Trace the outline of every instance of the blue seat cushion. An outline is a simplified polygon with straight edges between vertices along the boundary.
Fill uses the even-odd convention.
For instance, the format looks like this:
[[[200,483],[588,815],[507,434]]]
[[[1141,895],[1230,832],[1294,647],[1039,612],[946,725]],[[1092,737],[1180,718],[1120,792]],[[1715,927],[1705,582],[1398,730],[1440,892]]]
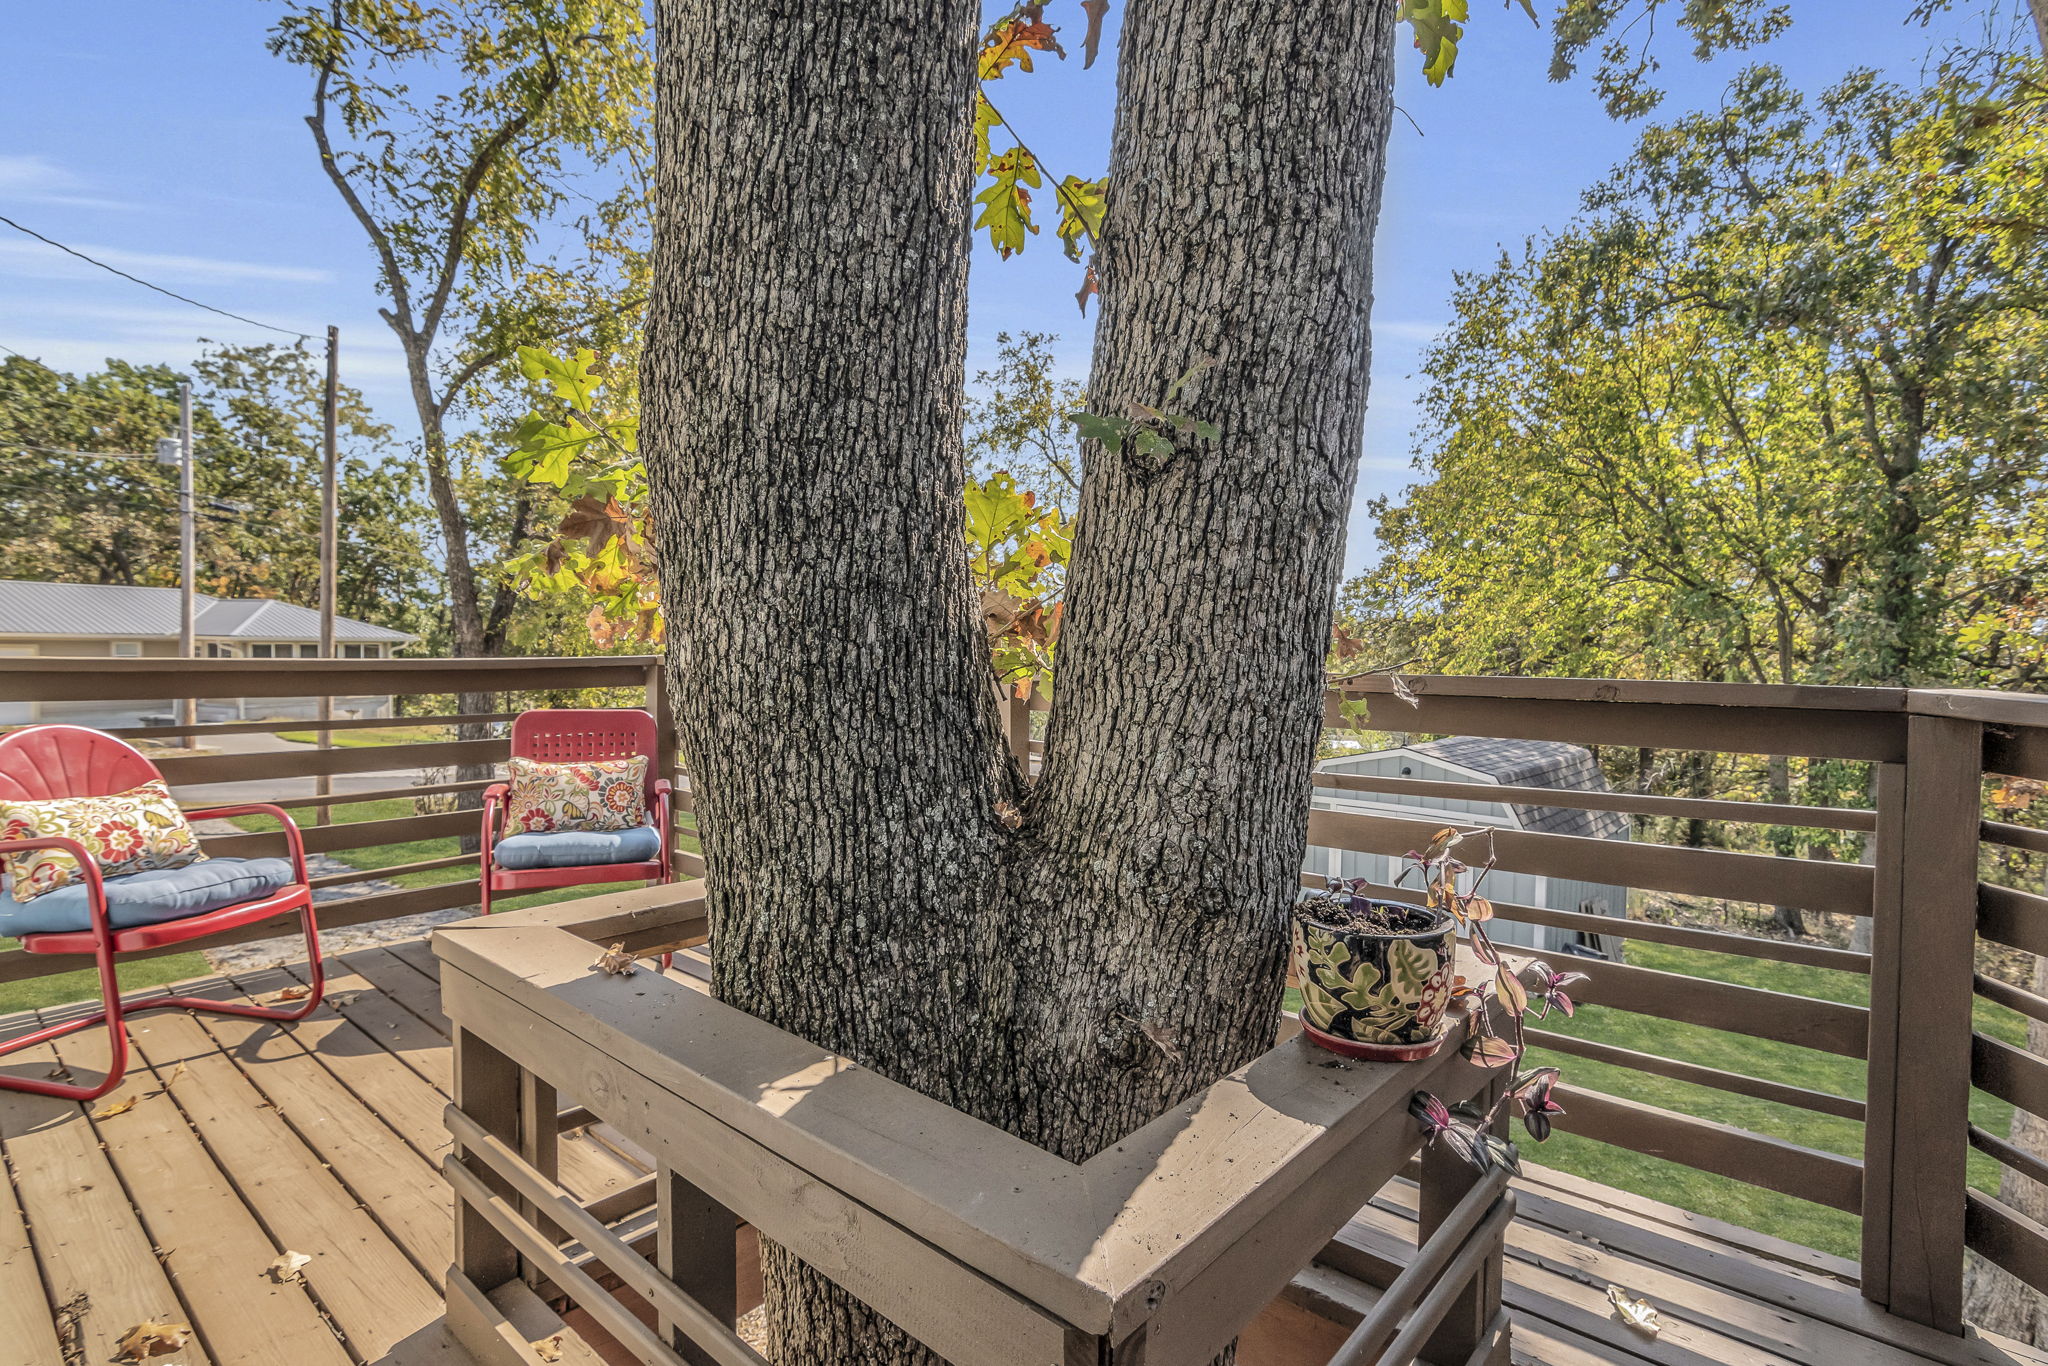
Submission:
[[[122,929],[180,919],[260,899],[292,883],[292,865],[284,859],[214,858],[176,868],[151,870],[104,879],[110,925]],[[44,894],[25,904],[15,902],[10,894],[0,895],[0,934],[18,937],[23,934],[80,932],[92,929],[88,888],[82,880]]]
[[[540,832],[512,835],[495,844],[494,859],[498,868],[516,871],[557,868],[598,866],[653,861],[660,857],[661,839],[657,828],[645,825],[616,831],[577,830]]]

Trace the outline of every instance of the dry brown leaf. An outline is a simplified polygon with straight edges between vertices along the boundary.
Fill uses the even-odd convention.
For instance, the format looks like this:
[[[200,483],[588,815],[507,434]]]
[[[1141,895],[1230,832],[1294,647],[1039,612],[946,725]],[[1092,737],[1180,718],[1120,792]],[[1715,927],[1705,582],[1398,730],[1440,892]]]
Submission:
[[[359,991],[347,991],[349,992],[329,993],[324,999],[326,1004],[338,1010],[352,1004],[365,993]]]
[[[304,985],[298,985],[280,990],[271,1000],[272,1004],[292,1002],[302,1000],[311,995],[311,987]]]
[[[634,956],[625,952],[621,941],[612,945],[595,960],[593,966],[609,975],[629,975],[634,971],[635,961]]]
[[[1621,1287],[1609,1284],[1606,1291],[1607,1297],[1620,1318],[1631,1327],[1653,1337],[1660,1331],[1661,1325],[1656,1308],[1647,1299],[1631,1299]]]
[[[1171,1063],[1178,1064],[1184,1061],[1185,1055],[1175,1035],[1163,1026],[1152,1020],[1143,1020],[1138,1022],[1140,1029],[1147,1039]]]
[[[125,1332],[116,1343],[119,1356],[115,1359],[138,1362],[179,1352],[190,1342],[191,1330],[188,1323],[145,1320]]]
[[[73,1075],[69,1068],[60,1062],[54,1066],[46,1073],[46,1078],[54,1080],[69,1080]]]
[[[132,1095],[125,1099],[109,1103],[92,1112],[91,1117],[95,1119],[105,1119],[125,1113],[135,1107],[140,1097]]]
[[[288,1250],[266,1267],[265,1273],[274,1283],[285,1284],[303,1281],[302,1269],[312,1261],[310,1255]]]
[[[562,1334],[556,1334],[546,1338],[535,1340],[529,1344],[540,1361],[547,1363],[556,1363],[562,1360]]]
[[[1081,7],[1087,17],[1087,26],[1083,43],[1084,55],[1083,70],[1091,68],[1097,58],[1104,20],[1109,7],[1109,0],[1081,0]]]
[[[187,1062],[180,1061],[169,1076],[164,1080],[161,1090],[167,1091],[188,1072]]]

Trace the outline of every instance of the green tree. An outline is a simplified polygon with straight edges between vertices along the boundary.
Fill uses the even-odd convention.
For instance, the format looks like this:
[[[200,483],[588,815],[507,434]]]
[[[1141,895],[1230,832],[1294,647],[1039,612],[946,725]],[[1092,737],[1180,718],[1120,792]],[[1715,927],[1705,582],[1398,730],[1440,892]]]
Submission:
[[[1059,375],[1054,350],[1058,335],[1025,330],[1015,334],[998,332],[996,365],[975,373],[966,398],[966,457],[971,473],[984,478],[1000,472],[1013,475],[1022,486],[1037,491],[1046,502],[1070,513],[1077,503],[1081,482],[1080,448],[1069,417],[1086,406],[1085,390],[1079,382]]]
[[[1355,610],[1424,622],[1429,663],[1454,670],[1680,675],[1768,682],[2033,684],[2048,662],[2023,625],[2035,611],[2039,562],[2026,555],[2048,436],[2034,395],[2044,378],[2048,238],[2012,226],[2038,216],[2038,167],[2048,109],[2035,93],[2039,64],[2009,64],[1983,82],[1947,77],[1916,93],[1856,75],[1810,105],[1768,67],[1743,74],[1718,110],[1647,130],[1632,159],[1588,195],[1582,221],[1482,275],[1459,277],[1452,330],[1428,353],[1422,484],[1375,508],[1387,559],[1349,591]]]
[[[636,324],[634,302],[644,289],[644,203],[641,186],[650,69],[642,8],[629,0],[468,0],[422,6],[407,0],[299,0],[273,30],[272,50],[312,74],[312,112],[306,117],[321,165],[372,248],[384,318],[404,352],[429,492],[439,521],[453,652],[468,657],[502,652],[518,597],[495,567],[533,534],[532,511],[519,488],[497,477],[493,462],[461,463],[450,424],[522,342],[575,332],[616,352]],[[490,709],[476,696],[464,709]]]
[[[65,451],[151,452],[156,439],[176,432],[179,375],[169,368],[110,361],[104,371],[73,377],[19,356],[0,364],[0,532],[10,547],[10,574],[40,579],[164,586],[178,582],[177,471],[151,461],[85,458]],[[199,522],[199,588],[207,593],[316,603],[320,574],[318,529],[321,488],[322,377],[301,349],[266,346],[208,348],[192,366]],[[420,635],[432,632],[439,578],[420,546],[420,521],[427,511],[416,470],[390,457],[390,430],[374,420],[357,390],[343,387],[339,408],[341,452],[339,612]]]

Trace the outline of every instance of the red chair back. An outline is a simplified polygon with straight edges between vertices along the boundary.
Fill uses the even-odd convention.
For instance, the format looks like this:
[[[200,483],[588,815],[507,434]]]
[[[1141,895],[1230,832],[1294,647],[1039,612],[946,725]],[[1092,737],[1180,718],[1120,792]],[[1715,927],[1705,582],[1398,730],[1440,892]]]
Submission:
[[[654,718],[642,709],[621,708],[617,709],[550,709],[526,711],[514,719],[511,730],[510,755],[547,763],[593,762],[638,756],[648,757],[644,789],[651,801],[656,780],[664,775],[656,771],[657,736]]]
[[[117,738],[89,728],[58,724],[31,726],[0,737],[0,800],[41,800],[112,795],[161,778],[160,772],[141,752]]]

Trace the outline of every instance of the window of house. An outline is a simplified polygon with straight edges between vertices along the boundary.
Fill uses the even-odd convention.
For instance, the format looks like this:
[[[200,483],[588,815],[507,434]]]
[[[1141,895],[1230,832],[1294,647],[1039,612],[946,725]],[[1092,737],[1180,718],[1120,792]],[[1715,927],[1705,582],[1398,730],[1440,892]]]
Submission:
[[[273,646],[267,643],[259,643],[250,645],[250,658],[256,658],[267,659],[273,657]]]
[[[319,658],[319,648],[317,644],[301,644],[298,648],[298,654],[300,658]]]
[[[378,647],[355,644],[343,646],[343,657],[352,659],[379,658]]]
[[[123,658],[131,658],[140,657],[142,653],[140,641],[115,641],[110,644],[112,657]]]

